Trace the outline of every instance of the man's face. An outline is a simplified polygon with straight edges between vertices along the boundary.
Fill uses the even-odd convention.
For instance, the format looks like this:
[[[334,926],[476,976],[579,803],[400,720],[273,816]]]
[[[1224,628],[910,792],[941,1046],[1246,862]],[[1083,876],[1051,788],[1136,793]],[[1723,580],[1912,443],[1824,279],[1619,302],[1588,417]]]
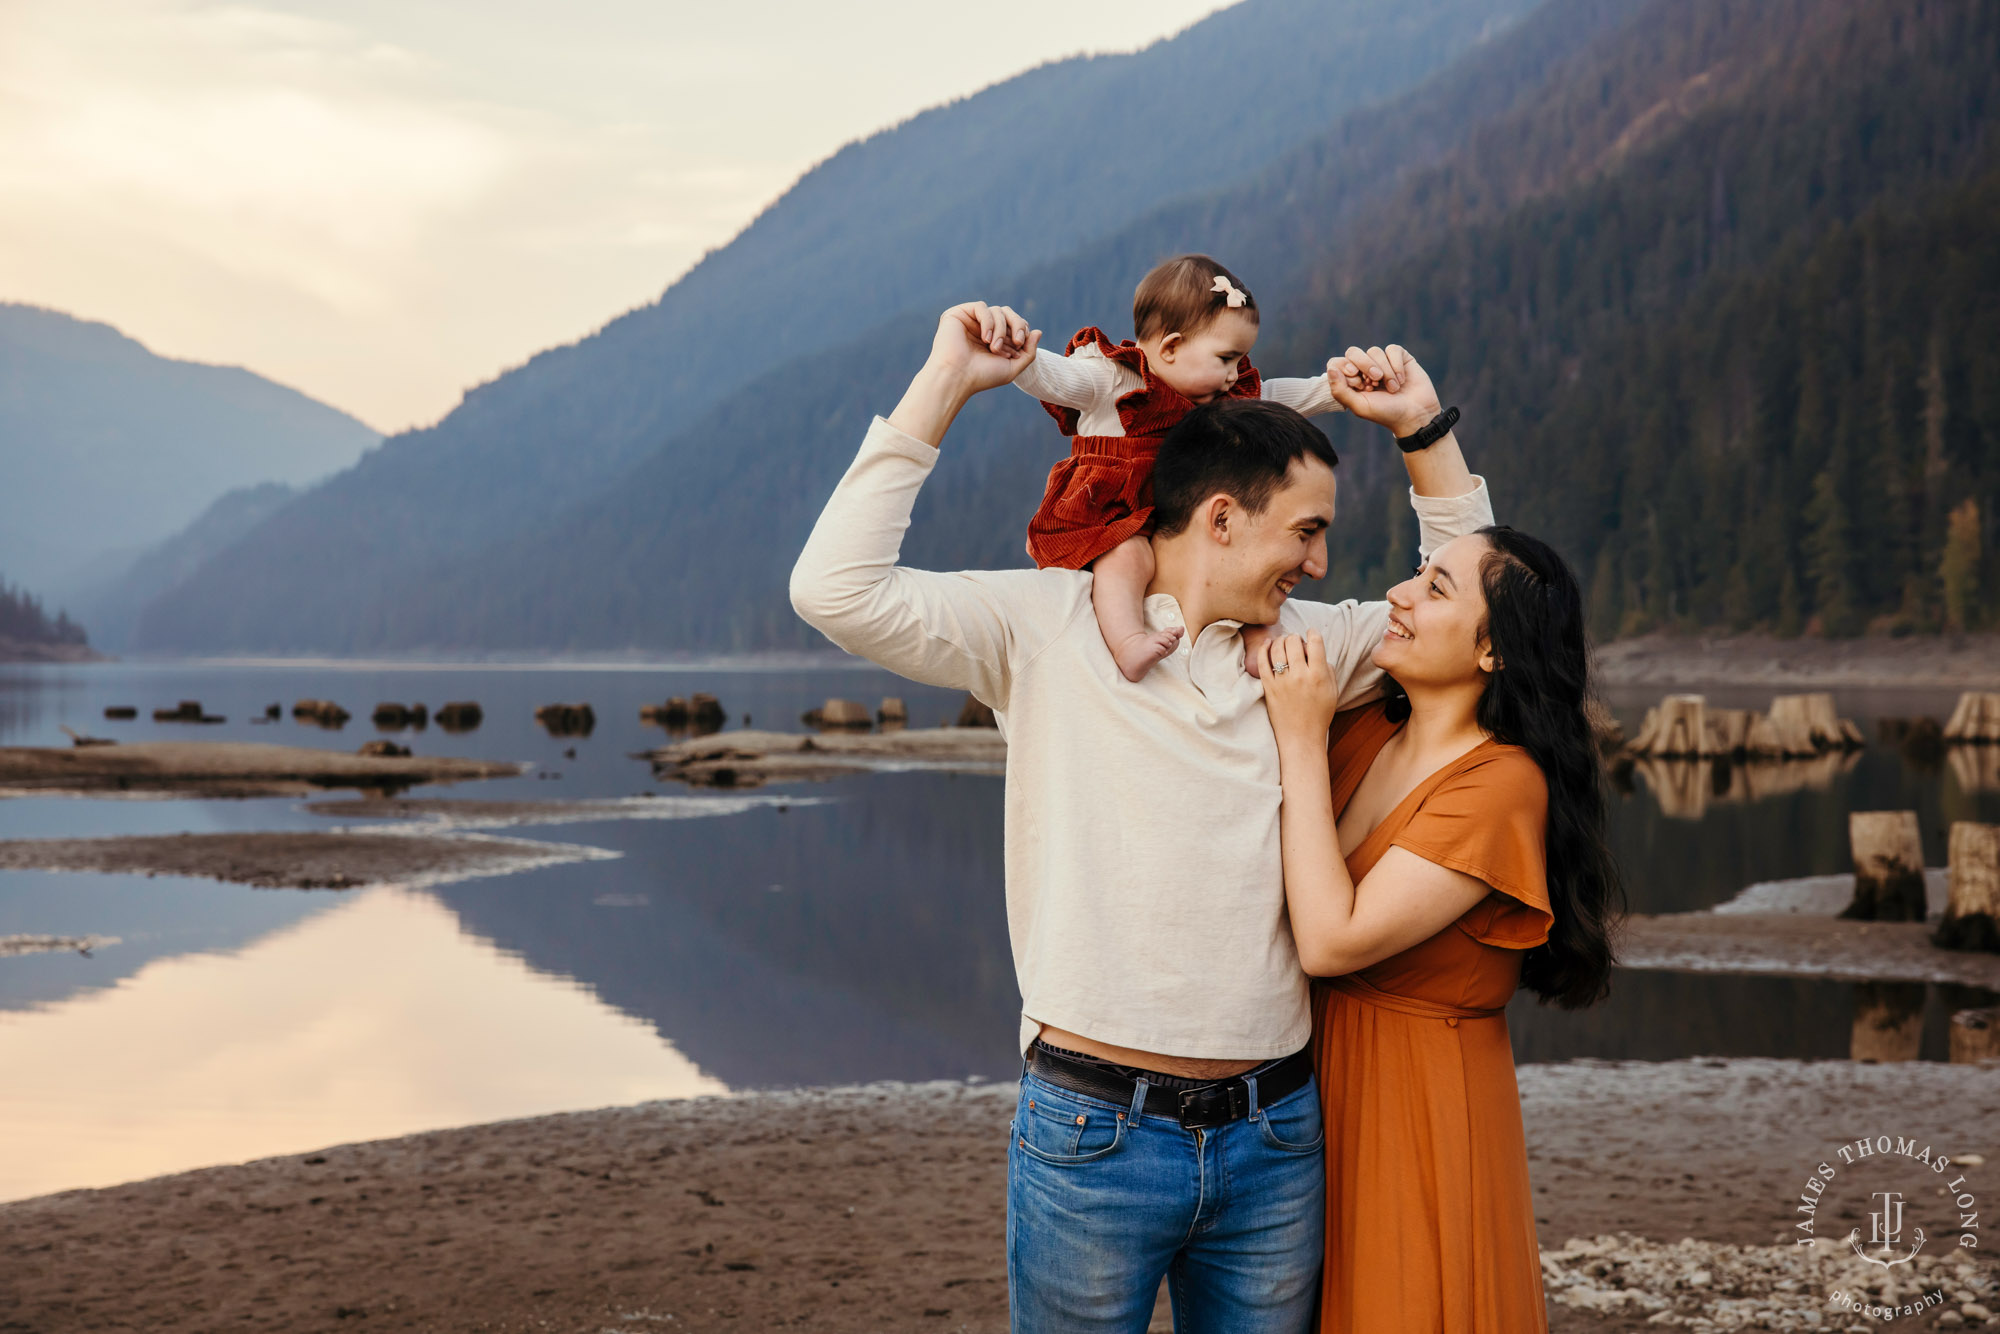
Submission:
[[[1318,458],[1307,456],[1293,462],[1285,484],[1260,513],[1252,514],[1235,505],[1229,513],[1230,541],[1221,553],[1216,572],[1217,614],[1249,624],[1269,624],[1277,619],[1281,607],[1299,582],[1323,577],[1328,569],[1327,532],[1335,513],[1336,485],[1334,471]]]

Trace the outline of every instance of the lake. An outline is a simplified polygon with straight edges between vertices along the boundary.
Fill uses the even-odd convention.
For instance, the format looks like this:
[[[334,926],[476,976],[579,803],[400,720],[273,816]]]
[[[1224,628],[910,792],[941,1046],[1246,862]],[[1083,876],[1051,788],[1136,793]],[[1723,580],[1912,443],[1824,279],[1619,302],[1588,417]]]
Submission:
[[[266,890],[165,876],[0,872],[0,933],[109,937],[94,951],[0,956],[0,1200],[451,1125],[660,1098],[888,1079],[1013,1079],[1016,1005],[1002,894],[1002,781],[989,776],[899,773],[735,794],[663,787],[635,754],[666,739],[638,722],[639,705],[704,689],[720,696],[730,723],[789,729],[822,699],[904,697],[917,727],[954,718],[962,698],[833,659],[673,664],[123,663],[0,667],[0,745],[67,745],[63,728],[124,739],[234,739],[351,748],[378,734],[368,717],[377,701],[478,700],[486,716],[477,731],[394,733],[419,752],[533,761],[526,775],[411,795],[536,799],[663,794],[643,818],[512,827],[500,832],[616,854],[484,879],[339,892]],[[1846,814],[1853,809],[1917,809],[1933,865],[1952,819],[2000,820],[2000,785],[1950,764],[1930,768],[1874,743],[1855,756],[1748,773],[1699,765],[1639,774],[1613,804],[1613,836],[1638,912],[1706,908],[1756,881],[1847,870]],[[1621,974],[1609,1003],[1575,1015],[1516,1000],[1509,1016],[1518,1059],[1847,1056],[1856,987],[1832,981],[1650,972]],[[0,838],[334,827],[296,798],[225,801],[22,797],[0,801]],[[1955,691],[1835,692],[1872,741],[1879,716],[1948,713]],[[1983,996],[1919,988],[1926,1059],[1943,1059],[1945,1018]],[[550,738],[532,719],[535,706],[589,701],[598,721],[589,737]],[[335,699],[356,716],[338,733],[292,721],[289,707],[302,697]],[[220,724],[154,723],[151,711],[195,698]],[[1629,732],[1658,690],[1611,694]],[[1710,690],[1711,703],[1764,707],[1770,690]],[[138,707],[138,721],[104,719],[116,704]],[[279,723],[250,721],[280,703]]]

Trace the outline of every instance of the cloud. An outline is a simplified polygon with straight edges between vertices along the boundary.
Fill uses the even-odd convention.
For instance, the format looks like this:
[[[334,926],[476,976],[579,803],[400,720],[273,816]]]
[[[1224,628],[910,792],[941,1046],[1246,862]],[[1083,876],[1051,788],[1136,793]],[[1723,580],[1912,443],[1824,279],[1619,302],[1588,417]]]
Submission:
[[[876,0],[860,12],[802,0],[739,0],[728,7],[661,0],[572,0],[559,10],[527,0],[264,0],[256,5],[179,0],[0,0],[0,295],[108,321],[166,354],[248,366],[393,430],[437,418],[471,385],[654,297],[705,251],[725,242],[806,168],[849,140],[1056,55],[1142,44],[1214,8],[1214,0],[1162,0],[1147,8],[1072,0],[1017,0],[1005,24],[921,0]]]

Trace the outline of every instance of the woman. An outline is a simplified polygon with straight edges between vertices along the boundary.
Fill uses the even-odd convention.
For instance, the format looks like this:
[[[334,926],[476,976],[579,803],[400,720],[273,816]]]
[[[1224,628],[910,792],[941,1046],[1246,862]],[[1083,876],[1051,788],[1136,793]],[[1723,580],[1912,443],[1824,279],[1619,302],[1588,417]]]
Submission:
[[[1580,594],[1573,573],[1548,545],[1506,527],[1491,527],[1441,546],[1415,577],[1389,591],[1390,625],[1373,658],[1393,680],[1388,699],[1335,716],[1335,690],[1319,638],[1285,637],[1266,646],[1264,683],[1281,756],[1283,861],[1291,926],[1305,970],[1314,976],[1315,1056],[1327,1134],[1327,1238],[1320,1331],[1518,1334],[1547,1329],[1519,1100],[1503,1007],[1519,984],[1568,1009],[1602,999],[1612,963],[1608,922],[1623,894],[1604,840],[1599,761],[1584,709],[1589,687]]]

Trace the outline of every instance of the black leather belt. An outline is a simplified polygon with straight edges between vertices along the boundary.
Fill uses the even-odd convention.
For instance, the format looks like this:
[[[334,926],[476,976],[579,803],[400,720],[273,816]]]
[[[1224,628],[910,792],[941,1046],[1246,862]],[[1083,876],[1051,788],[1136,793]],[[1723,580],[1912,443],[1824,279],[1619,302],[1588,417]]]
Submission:
[[[1244,1076],[1190,1085],[1187,1079],[1161,1075],[1156,1077],[1177,1087],[1149,1080],[1143,1109],[1145,1114],[1175,1119],[1186,1129],[1212,1128],[1244,1118],[1250,1111],[1249,1087]],[[1118,1105],[1130,1106],[1139,1081],[1121,1072],[1126,1068],[1064,1053],[1037,1042],[1031,1047],[1028,1068],[1032,1074],[1051,1085]],[[1247,1073],[1256,1079],[1259,1107],[1267,1107],[1305,1086],[1313,1074],[1308,1050],[1301,1050]]]

